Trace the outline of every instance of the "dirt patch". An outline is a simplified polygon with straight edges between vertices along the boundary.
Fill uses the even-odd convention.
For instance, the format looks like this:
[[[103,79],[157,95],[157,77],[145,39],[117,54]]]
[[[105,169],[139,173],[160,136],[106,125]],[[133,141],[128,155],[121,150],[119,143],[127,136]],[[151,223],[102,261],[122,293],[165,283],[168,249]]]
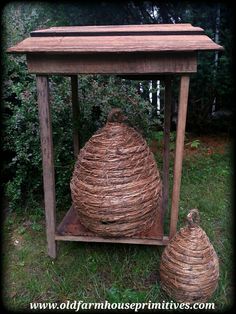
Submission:
[[[14,245],[14,246],[17,250],[21,250],[24,245],[24,237],[21,235],[15,230],[12,232],[11,239],[11,244]]]
[[[146,277],[144,282],[145,286],[150,286],[160,282],[160,276],[159,271],[155,270],[157,271],[153,271],[147,276],[149,277]]]
[[[184,156],[189,156],[201,153],[201,154],[210,155],[214,153],[224,154],[227,146],[230,144],[231,140],[227,135],[206,135],[198,136],[190,134],[187,134],[186,138],[185,136]],[[161,151],[163,151],[163,142],[159,142],[155,140],[153,140],[150,144],[150,148],[153,153],[155,154]],[[174,156],[174,149],[173,144],[175,143],[171,143],[171,155],[173,154]],[[199,144],[195,148],[194,146],[194,142],[199,140]]]
[[[152,140],[150,144],[149,145],[150,148],[153,153],[155,154],[159,151],[163,149],[163,143],[160,143],[155,140]]]
[[[189,145],[185,145],[185,155],[189,155],[193,154],[202,153],[206,155],[210,155],[214,153],[224,154],[226,149],[226,148],[230,142],[230,140],[228,136],[224,135],[220,136],[212,135],[205,135],[198,137],[191,135],[189,135],[187,141],[185,142],[190,143]],[[199,140],[199,145],[197,148],[191,147],[191,143],[192,143],[196,140]]]

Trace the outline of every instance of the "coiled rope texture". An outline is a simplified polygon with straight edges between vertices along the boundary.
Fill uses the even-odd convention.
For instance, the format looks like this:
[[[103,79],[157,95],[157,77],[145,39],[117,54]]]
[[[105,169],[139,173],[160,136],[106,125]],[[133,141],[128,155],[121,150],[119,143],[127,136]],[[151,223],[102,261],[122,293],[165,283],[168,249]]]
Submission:
[[[211,297],[217,286],[219,274],[219,264],[217,255],[205,232],[199,226],[199,217],[198,210],[194,209],[190,211],[187,217],[188,225],[181,229],[176,234],[167,246],[163,252],[160,267],[160,275],[162,288],[174,299],[179,302],[188,302],[192,303],[197,302],[206,302]]]
[[[73,205],[77,210],[82,224],[90,230],[100,235],[111,237],[131,236],[140,232],[150,229],[160,208],[161,190],[161,181],[154,157],[143,137],[137,131],[123,123],[108,121],[106,125],[92,136],[81,151],[76,162],[70,186],[72,195]]]

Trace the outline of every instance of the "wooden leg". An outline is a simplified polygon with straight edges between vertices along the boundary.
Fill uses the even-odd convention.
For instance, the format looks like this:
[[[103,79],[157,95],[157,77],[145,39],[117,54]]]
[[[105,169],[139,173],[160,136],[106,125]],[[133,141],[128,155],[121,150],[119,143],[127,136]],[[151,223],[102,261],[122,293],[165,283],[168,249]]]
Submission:
[[[172,202],[171,210],[170,231],[170,236],[169,234],[170,240],[175,234],[177,229],[178,213],[179,208],[180,188],[181,182],[182,166],[184,147],[184,141],[186,121],[187,111],[188,96],[189,86],[189,81],[190,79],[188,75],[181,76],[180,89],[179,97],[178,120],[177,125],[176,148],[175,152],[174,175],[173,181]]]
[[[72,108],[73,126],[73,136],[74,154],[75,158],[77,158],[79,151],[79,125],[78,127],[79,119],[79,113],[78,94],[78,79],[77,75],[73,75],[72,77],[71,75],[71,84],[72,102]]]
[[[45,208],[46,222],[46,228],[48,248],[48,253],[51,258],[56,258],[56,252],[55,229],[56,225],[55,212],[56,203],[55,200],[55,189],[54,166],[53,149],[52,132],[51,119],[49,101],[49,95],[48,76],[37,76],[36,79],[37,85],[38,107],[39,111],[40,129],[41,145],[43,165],[43,171],[44,193]]]
[[[163,181],[162,202],[162,217],[164,220],[164,215],[168,207],[168,203],[169,183],[169,151],[170,135],[171,113],[171,77],[167,77],[165,81],[165,93],[164,114],[164,139],[163,160]]]

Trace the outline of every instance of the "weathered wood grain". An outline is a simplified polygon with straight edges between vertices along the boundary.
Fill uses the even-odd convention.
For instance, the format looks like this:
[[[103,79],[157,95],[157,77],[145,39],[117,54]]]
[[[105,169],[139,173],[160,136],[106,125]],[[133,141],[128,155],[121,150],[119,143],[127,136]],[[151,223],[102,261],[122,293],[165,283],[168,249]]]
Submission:
[[[64,55],[28,54],[27,59],[28,69],[30,73],[61,74],[88,74],[92,73],[107,74],[142,74],[173,73],[193,73],[197,71],[197,59],[195,53],[186,53],[172,54],[174,53],[156,54],[153,53],[148,56],[145,54],[133,54],[127,55],[123,54],[109,55],[106,54],[93,56],[94,55]]]
[[[73,129],[73,137],[74,155],[75,159],[77,158],[79,151],[79,110],[78,91],[78,77],[77,75],[73,75],[72,77],[71,75],[71,91],[72,105],[72,109]]]
[[[156,245],[158,246],[163,245],[167,245],[169,241],[169,237],[165,236],[161,239],[155,239],[127,238],[105,238],[94,236],[66,236],[55,234],[55,239],[59,241],[69,241],[90,242],[111,243],[133,244],[150,245]]]
[[[78,215],[77,211],[75,210],[73,206],[69,209],[56,229],[57,235],[64,236],[82,236],[97,237],[98,235],[85,227],[81,222]],[[161,215],[156,215],[155,220],[150,230],[144,231],[139,233],[131,237],[136,239],[138,238],[143,239],[159,239],[159,240],[163,238],[163,224],[161,220],[159,219]],[[112,239],[114,238],[113,236]]]
[[[188,101],[189,83],[190,79],[188,75],[181,76],[180,87],[179,99],[178,118],[177,126],[176,145],[175,153],[174,170],[173,186],[172,197],[171,211],[170,226],[170,233],[169,235],[170,239],[175,235],[177,228],[178,214],[179,208],[180,188],[181,184],[182,166],[184,148],[185,126],[186,126],[187,108]]]
[[[170,159],[169,153],[170,147],[169,149],[170,141],[170,135],[171,113],[171,86],[172,88],[171,76],[167,76],[165,80],[165,93],[164,114],[164,137],[163,158],[163,180],[162,178],[163,184],[162,205],[162,211],[163,219],[168,207],[169,182],[169,157]]]
[[[136,36],[97,36],[95,41],[94,36],[87,36],[75,37],[71,36],[33,37],[29,37],[16,45],[8,49],[8,52],[21,53],[52,53],[56,54],[58,53],[65,54],[63,53],[71,54],[76,53],[85,54],[89,53],[93,54],[104,53],[113,53],[156,52],[179,52],[205,50],[220,50],[224,48],[215,43],[206,35],[168,35],[164,36],[154,35],[140,36],[134,35]]]
[[[44,194],[45,209],[46,221],[46,228],[48,248],[48,253],[52,258],[56,257],[55,227],[56,226],[55,211],[56,208],[55,193],[54,162],[53,151],[52,129],[51,124],[51,118],[49,102],[49,97],[48,76],[36,76],[38,104],[39,113],[40,129],[41,145],[43,165],[43,172]]]

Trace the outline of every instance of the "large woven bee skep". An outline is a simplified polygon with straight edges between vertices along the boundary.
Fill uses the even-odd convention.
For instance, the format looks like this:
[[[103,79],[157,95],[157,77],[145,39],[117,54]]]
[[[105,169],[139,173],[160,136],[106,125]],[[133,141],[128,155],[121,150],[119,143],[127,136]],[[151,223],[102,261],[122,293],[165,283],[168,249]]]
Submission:
[[[199,214],[197,209],[192,209],[187,217],[188,225],[181,229],[176,234],[167,246],[163,252],[160,267],[160,275],[162,288],[174,299],[179,302],[187,302],[191,303],[198,302],[206,302],[211,297],[217,286],[219,274],[219,268],[218,257],[205,232],[199,227]]]
[[[137,131],[123,123],[124,117],[119,109],[113,109],[109,115],[106,125],[95,133],[80,152],[75,166],[70,186],[72,195],[73,205],[77,210],[81,223],[90,230],[102,236],[112,237],[131,236],[137,233],[145,231],[151,228],[160,207],[161,189],[161,181],[154,157],[146,142]]]

